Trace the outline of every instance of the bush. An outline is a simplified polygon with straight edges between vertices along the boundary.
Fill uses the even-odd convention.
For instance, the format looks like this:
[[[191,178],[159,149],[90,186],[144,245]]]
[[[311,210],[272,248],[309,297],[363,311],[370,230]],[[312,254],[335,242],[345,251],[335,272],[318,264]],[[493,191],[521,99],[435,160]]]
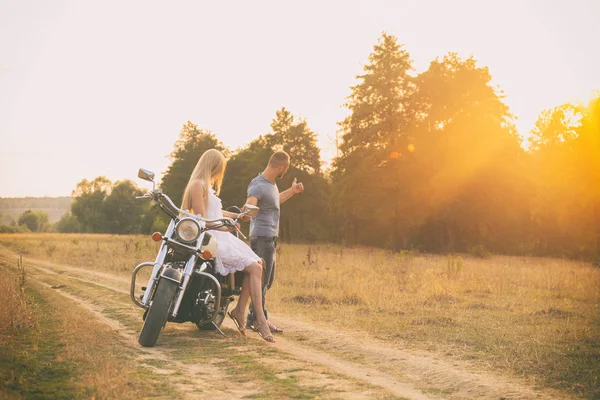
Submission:
[[[77,233],[81,232],[81,225],[76,217],[69,212],[63,216],[60,220],[53,225],[52,230],[56,232],[65,233]]]
[[[47,213],[43,211],[36,211],[28,210],[21,215],[18,220],[18,225],[20,226],[25,225],[29,231],[34,232],[42,232],[46,231],[49,227],[49,218]]]
[[[483,245],[479,244],[479,245],[472,246],[469,250],[469,254],[480,258],[487,258],[491,256],[491,254]]]
[[[0,233],[26,233],[31,231],[24,225],[20,226],[4,225],[0,225]]]

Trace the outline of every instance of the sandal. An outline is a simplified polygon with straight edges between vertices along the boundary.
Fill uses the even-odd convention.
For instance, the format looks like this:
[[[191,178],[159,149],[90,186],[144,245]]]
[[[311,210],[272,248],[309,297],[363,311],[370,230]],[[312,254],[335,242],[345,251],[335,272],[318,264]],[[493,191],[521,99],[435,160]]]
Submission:
[[[243,321],[241,322],[231,313],[233,312],[228,312],[227,315],[232,319],[238,330],[242,336],[246,336],[245,324]]]
[[[272,324],[268,322],[268,325],[271,333],[283,333],[283,329],[281,329]]]
[[[275,339],[274,338],[271,334],[271,332],[268,324],[263,324],[265,325],[258,325],[256,330],[261,337],[266,341],[270,343],[275,343]]]

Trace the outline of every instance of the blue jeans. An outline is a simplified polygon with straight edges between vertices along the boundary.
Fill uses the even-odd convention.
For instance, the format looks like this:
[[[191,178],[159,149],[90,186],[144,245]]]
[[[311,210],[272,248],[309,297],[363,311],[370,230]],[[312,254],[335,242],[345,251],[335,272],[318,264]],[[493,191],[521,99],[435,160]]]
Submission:
[[[275,272],[275,252],[277,241],[277,237],[257,236],[259,237],[250,237],[250,243],[251,249],[260,257],[265,260],[265,268],[263,272],[262,289],[262,301],[265,318],[269,319],[266,307],[266,293],[273,283]],[[252,321],[256,320],[254,310],[251,303],[250,308],[250,312],[248,316],[248,321]]]

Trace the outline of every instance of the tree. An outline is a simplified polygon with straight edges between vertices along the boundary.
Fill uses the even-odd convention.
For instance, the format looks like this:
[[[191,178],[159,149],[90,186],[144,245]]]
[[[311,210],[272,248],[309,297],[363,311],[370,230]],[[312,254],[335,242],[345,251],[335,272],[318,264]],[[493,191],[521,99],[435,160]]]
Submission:
[[[399,229],[401,210],[399,202],[403,189],[400,184],[402,171],[397,162],[399,151],[410,144],[409,129],[413,113],[410,102],[414,87],[413,78],[408,74],[413,70],[409,53],[398,44],[394,36],[383,33],[369,56],[369,63],[364,66],[365,74],[358,76],[360,82],[351,88],[352,92],[345,105],[352,113],[340,123],[342,132],[341,155],[334,161],[333,181],[334,189],[333,200],[334,210],[343,211],[343,215],[337,212],[338,223],[343,224],[344,239],[350,242],[377,243],[390,243],[397,248],[401,241]]]
[[[244,204],[247,197],[247,187],[251,180],[264,170],[273,151],[268,137],[260,136],[248,145],[237,152],[229,159],[222,189],[221,196],[224,207],[234,206],[240,206]]]
[[[467,251],[474,247],[483,246],[499,251],[518,245],[522,230],[521,221],[527,220],[528,208],[525,201],[528,191],[527,184],[522,175],[525,159],[509,110],[502,100],[503,94],[490,85],[491,75],[486,67],[479,67],[473,57],[462,59],[453,52],[430,63],[430,68],[417,77],[413,105],[416,112],[414,135],[414,194],[412,216],[419,223],[414,227],[413,240],[427,251]]]
[[[81,232],[81,226],[78,220],[71,212],[67,212],[66,214],[62,216],[60,220],[56,222],[53,226],[53,231],[64,233],[77,233]]]
[[[104,208],[104,202],[112,187],[111,181],[102,176],[96,178],[91,182],[85,179],[78,183],[76,188],[72,194],[75,198],[71,206],[71,213],[78,221],[81,227],[82,232],[93,233],[99,233],[108,231],[106,214]]]
[[[138,188],[134,183],[129,180],[115,182],[110,194],[106,198],[104,202],[104,212],[107,218],[106,225],[108,233],[127,234],[145,232],[149,231],[152,223],[145,220],[145,215],[149,205],[148,201],[136,199],[136,196],[142,195],[143,191]]]
[[[531,133],[532,137],[533,181],[537,190],[531,214],[537,227],[536,234],[539,253],[600,260],[600,96],[585,107],[566,104],[542,112]]]
[[[25,226],[32,232],[43,232],[47,230],[49,226],[49,218],[47,213],[43,211],[38,211],[26,210],[18,219],[18,226]]]
[[[571,165],[576,170],[575,185],[575,195],[580,199],[582,228],[588,243],[585,256],[593,259],[600,265],[600,95],[591,101],[583,114],[575,145],[575,152],[576,158]]]
[[[227,171],[221,195],[224,207],[232,205],[242,205],[246,200],[248,184],[265,168],[273,152],[278,149],[282,149],[290,155],[291,166],[286,176],[277,182],[280,191],[289,188],[294,177],[305,184],[306,189],[299,199],[293,199],[282,205],[280,223],[280,238],[286,241],[297,240],[312,241],[326,239],[329,231],[329,209],[322,206],[328,203],[329,196],[328,183],[322,175],[319,149],[316,144],[316,135],[310,129],[305,120],[297,120],[285,107],[277,111],[271,124],[272,132],[258,138],[232,156],[228,163]]]
[[[276,117],[272,121],[271,125],[272,133],[267,136],[268,144],[271,149],[281,148],[289,154],[293,162],[295,168],[311,173],[319,174],[321,171],[321,165],[320,152],[316,142],[316,135],[308,126],[307,122],[303,120],[296,121],[295,117],[283,106],[280,110],[276,111]]]
[[[161,188],[173,201],[175,205],[180,206],[182,201],[183,193],[195,166],[203,153],[207,150],[214,148],[224,153],[226,157],[229,155],[228,149],[218,140],[214,134],[207,130],[200,129],[189,120],[183,127],[171,153],[170,154],[171,164],[162,178]]]
[[[577,200],[572,197],[573,191],[569,189],[572,183],[571,161],[573,157],[574,145],[580,123],[581,111],[575,105],[565,104],[554,108],[542,111],[530,133],[532,170],[531,178],[536,190],[532,207],[532,220],[535,225],[535,235],[537,239],[536,251],[540,254],[562,255],[573,253],[573,229],[567,226],[574,222],[571,207]]]
[[[91,182],[85,179],[78,183],[77,187],[73,192],[75,198],[71,206],[71,213],[66,215],[56,224],[55,229],[61,232],[112,233],[121,234],[146,233],[150,231],[153,221],[153,216],[149,211],[149,203],[135,198],[143,193],[134,183],[128,180],[118,181],[113,184],[104,177],[97,177]]]
[[[542,111],[536,122],[534,127],[530,133],[531,150],[534,151],[559,146],[564,143],[570,143],[577,135],[577,127],[579,127],[583,109],[573,104],[568,103],[551,109]]]

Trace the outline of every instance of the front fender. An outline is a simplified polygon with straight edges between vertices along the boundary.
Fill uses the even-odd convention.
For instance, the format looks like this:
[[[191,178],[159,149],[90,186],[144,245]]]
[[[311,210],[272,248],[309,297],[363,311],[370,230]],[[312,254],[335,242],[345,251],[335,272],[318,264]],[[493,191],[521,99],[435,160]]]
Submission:
[[[163,268],[163,270],[161,273],[161,278],[167,279],[175,282],[179,285],[181,283],[182,271],[169,265],[168,265]]]

